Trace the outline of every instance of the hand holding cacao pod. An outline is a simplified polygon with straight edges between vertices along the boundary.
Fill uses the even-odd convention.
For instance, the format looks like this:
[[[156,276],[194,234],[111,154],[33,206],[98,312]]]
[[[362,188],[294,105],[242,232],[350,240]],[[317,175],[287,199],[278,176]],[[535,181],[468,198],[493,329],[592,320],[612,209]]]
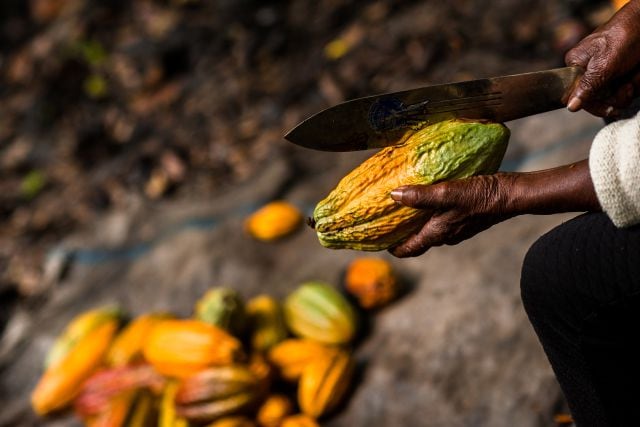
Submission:
[[[314,225],[321,245],[331,248],[344,248],[373,251],[384,250],[396,245],[418,231],[431,212],[397,204],[390,196],[391,191],[403,185],[429,184],[447,180],[458,179],[474,175],[493,173],[498,169],[506,149],[510,131],[503,125],[492,123],[486,124],[462,120],[451,120],[427,126],[415,132],[401,145],[384,148],[363,163],[342,179],[336,188],[316,206],[313,218]]]

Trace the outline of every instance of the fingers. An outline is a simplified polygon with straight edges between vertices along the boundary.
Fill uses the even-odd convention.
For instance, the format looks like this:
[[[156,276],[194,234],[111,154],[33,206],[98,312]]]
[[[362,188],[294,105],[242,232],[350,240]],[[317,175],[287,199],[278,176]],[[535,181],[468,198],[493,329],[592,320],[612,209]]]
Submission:
[[[419,232],[415,234],[399,245],[389,250],[392,255],[401,258],[418,256],[423,254],[430,248],[434,246],[439,246],[444,245],[447,233],[446,223],[436,217],[433,217],[427,221]]]
[[[449,207],[446,195],[446,188],[440,184],[424,185],[403,186],[393,190],[390,195],[393,200],[407,206],[420,209],[441,209]]]

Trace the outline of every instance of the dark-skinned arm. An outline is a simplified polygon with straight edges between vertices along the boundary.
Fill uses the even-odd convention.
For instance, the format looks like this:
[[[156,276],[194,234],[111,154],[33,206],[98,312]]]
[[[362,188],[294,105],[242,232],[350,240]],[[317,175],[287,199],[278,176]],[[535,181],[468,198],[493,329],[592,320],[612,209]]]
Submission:
[[[502,221],[523,214],[552,214],[566,212],[601,211],[589,172],[587,159],[576,163],[547,170],[524,173],[500,173],[444,182],[432,185],[400,187],[392,192],[391,197],[398,202],[408,206],[433,212],[419,232],[404,242],[390,250],[393,255],[400,257],[419,256],[434,246],[457,244]]]

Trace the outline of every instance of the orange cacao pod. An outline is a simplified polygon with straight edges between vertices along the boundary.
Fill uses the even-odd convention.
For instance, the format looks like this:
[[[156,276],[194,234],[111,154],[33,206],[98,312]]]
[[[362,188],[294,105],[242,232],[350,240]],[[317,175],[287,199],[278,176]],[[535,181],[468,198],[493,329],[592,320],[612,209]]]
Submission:
[[[84,381],[101,365],[118,326],[117,321],[113,320],[104,323],[77,341],[73,348],[47,370],[38,383],[31,396],[31,403],[36,413],[43,415],[62,408],[72,401],[80,390]]]
[[[363,257],[355,259],[348,267],[345,277],[345,289],[356,298],[360,306],[367,309],[378,308],[390,303],[397,296],[398,290],[398,283],[393,273],[390,263],[382,259],[378,258]]]
[[[271,348],[268,354],[268,359],[278,370],[282,378],[289,381],[297,381],[300,377],[306,366],[329,350],[329,347],[323,345],[315,341],[304,339],[287,339]]]
[[[289,203],[282,201],[274,201],[264,206],[250,216],[245,223],[245,228],[250,235],[259,240],[270,241],[286,236],[296,230],[302,222],[302,214],[297,208]]]
[[[196,320],[164,320],[154,326],[144,344],[143,351],[146,360],[153,365],[158,372],[171,377],[184,378],[194,374],[210,366],[230,364],[237,360],[241,357],[241,345],[239,341],[218,327]]]
[[[354,368],[352,358],[345,350],[335,349],[333,351],[327,352],[305,367],[300,380],[298,391],[298,402],[302,412],[314,418],[318,418],[332,411],[340,402],[349,388]]]

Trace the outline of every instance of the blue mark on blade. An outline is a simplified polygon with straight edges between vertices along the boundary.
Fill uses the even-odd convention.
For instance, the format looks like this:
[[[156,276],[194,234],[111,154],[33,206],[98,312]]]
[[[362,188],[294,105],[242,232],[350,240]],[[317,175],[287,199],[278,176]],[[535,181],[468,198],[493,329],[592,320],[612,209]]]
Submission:
[[[378,99],[370,106],[368,117],[371,128],[377,132],[391,131],[393,130],[412,126],[421,122],[421,120],[428,111],[426,107],[429,101],[425,101],[410,105],[405,105],[400,99],[393,97],[383,97]]]

